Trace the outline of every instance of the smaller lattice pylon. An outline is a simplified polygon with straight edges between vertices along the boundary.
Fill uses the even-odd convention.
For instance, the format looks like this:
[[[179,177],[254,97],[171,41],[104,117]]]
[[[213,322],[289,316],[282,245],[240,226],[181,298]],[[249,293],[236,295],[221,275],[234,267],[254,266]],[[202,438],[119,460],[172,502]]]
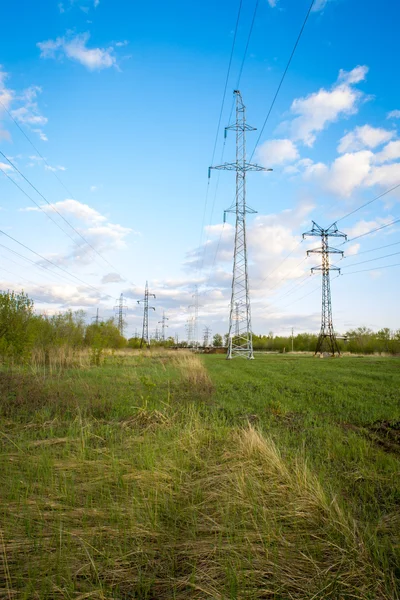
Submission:
[[[155,312],[155,307],[149,305],[149,297],[156,298],[155,294],[149,292],[148,286],[148,282],[146,281],[145,291],[144,298],[140,300],[136,300],[138,304],[143,303],[144,306],[143,321],[142,335],[140,345],[141,349],[145,345],[150,348],[149,323],[149,310],[154,310]]]
[[[169,320],[169,318],[165,316],[165,311],[163,311],[163,315],[161,321],[157,322],[160,324],[161,324],[161,341],[165,342],[165,328],[168,328],[168,326],[165,322]]]
[[[336,223],[325,229],[312,221],[312,229],[303,234],[303,239],[306,237],[321,237],[321,247],[312,249],[307,251],[307,257],[311,254],[321,254],[321,265],[312,268],[311,272],[322,271],[322,297],[321,326],[316,348],[315,355],[322,355],[326,353],[332,356],[340,355],[340,352],[333,326],[331,295],[330,280],[330,271],[334,270],[340,273],[340,269],[336,266],[331,266],[329,259],[330,254],[334,254],[343,256],[343,251],[337,249],[329,246],[329,237],[343,238],[347,239],[347,235],[338,230]]]
[[[123,293],[121,293],[116,305],[114,308],[115,314],[116,312],[117,323],[117,327],[122,337],[124,333],[125,322],[124,318],[126,315],[127,309],[126,302],[123,296]]]

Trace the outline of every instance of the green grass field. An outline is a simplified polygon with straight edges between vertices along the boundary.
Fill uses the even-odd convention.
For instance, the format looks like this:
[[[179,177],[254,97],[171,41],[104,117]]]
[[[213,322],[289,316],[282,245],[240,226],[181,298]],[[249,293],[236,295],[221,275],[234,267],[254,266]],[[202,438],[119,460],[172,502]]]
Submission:
[[[361,357],[322,360],[300,355],[258,355],[254,361],[227,361],[220,355],[198,356],[174,351],[110,356],[101,367],[70,369],[49,374],[19,370],[0,372],[0,456],[0,598],[13,599],[207,599],[400,599],[400,360],[395,358]]]

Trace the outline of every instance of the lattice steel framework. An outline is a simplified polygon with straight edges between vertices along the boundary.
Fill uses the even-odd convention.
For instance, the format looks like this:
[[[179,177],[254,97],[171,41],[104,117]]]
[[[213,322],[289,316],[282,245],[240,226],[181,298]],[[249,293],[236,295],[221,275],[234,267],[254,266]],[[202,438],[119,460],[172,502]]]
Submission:
[[[123,293],[121,293],[119,299],[117,300],[117,304],[114,308],[114,310],[116,314],[117,322],[117,326],[121,336],[123,336],[125,323],[124,318],[126,314],[127,309],[126,302],[123,296]],[[95,322],[98,323],[98,320]]]
[[[190,316],[187,320],[185,327],[187,332],[187,344],[190,349],[191,346],[192,348],[194,343],[193,338],[193,317]]]
[[[246,132],[256,130],[246,123],[246,112],[240,91],[235,89],[236,103],[236,119],[235,123],[225,128],[225,137],[228,130],[236,130],[236,161],[232,163],[226,163],[222,165],[210,167],[209,174],[211,169],[236,171],[236,194],[234,204],[224,213],[235,213],[236,217],[234,253],[229,325],[227,360],[237,356],[241,356],[250,359],[254,359],[253,350],[251,320],[251,313],[248,274],[246,237],[246,214],[257,212],[246,205],[246,172],[251,171],[268,171],[272,170],[246,162]]]
[[[140,345],[141,349],[145,345],[150,348],[149,323],[149,310],[154,310],[155,312],[155,307],[149,305],[149,297],[156,298],[155,294],[149,293],[148,283],[146,280],[145,292],[143,300],[137,300],[137,304],[143,303],[144,306],[143,321],[142,335]]]
[[[168,328],[168,325],[165,323],[170,319],[165,316],[165,311],[163,311],[163,315],[161,321],[157,322],[160,324],[161,324],[161,339],[164,343],[165,341],[165,328]]]
[[[329,254],[338,254],[342,256],[344,252],[329,246],[329,237],[343,238],[347,239],[346,235],[338,230],[336,223],[333,223],[328,229],[324,229],[314,222],[311,230],[303,234],[303,239],[306,237],[321,237],[321,247],[307,251],[307,256],[311,254],[321,254],[321,265],[311,269],[311,272],[318,271],[322,271],[322,300],[321,327],[314,355],[326,353],[333,355],[340,355],[340,351],[337,342],[333,326],[330,280],[330,271],[334,270],[340,272],[338,267],[330,265]]]
[[[211,328],[207,326],[205,326],[203,330],[203,347],[205,347],[205,348],[209,346],[211,333]]]

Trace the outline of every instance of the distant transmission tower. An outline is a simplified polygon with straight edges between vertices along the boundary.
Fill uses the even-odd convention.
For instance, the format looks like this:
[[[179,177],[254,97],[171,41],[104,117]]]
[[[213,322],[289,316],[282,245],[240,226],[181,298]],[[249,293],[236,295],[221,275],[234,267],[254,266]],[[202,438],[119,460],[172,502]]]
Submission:
[[[92,317],[92,322],[93,320],[96,325],[98,325],[101,320],[99,316],[99,310],[97,307],[96,316],[94,317]]]
[[[157,323],[161,324],[161,339],[164,343],[165,341],[165,328],[169,326],[166,323],[166,321],[170,320],[165,316],[165,311],[163,311],[163,313],[162,320]]]
[[[203,332],[204,337],[203,338],[203,345],[205,348],[209,346],[210,337],[211,333],[211,328],[207,326],[205,326]]]
[[[126,302],[123,296],[123,293],[121,293],[119,299],[117,300],[117,304],[114,308],[114,310],[116,314],[117,322],[117,326],[121,336],[123,336],[124,328],[125,325],[124,318],[126,315],[127,308],[126,306]]]
[[[341,271],[337,266],[330,266],[329,257],[330,254],[339,254],[343,256],[343,252],[335,248],[329,246],[329,237],[343,238],[348,239],[346,235],[338,230],[336,223],[334,223],[327,229],[323,229],[313,221],[313,225],[311,230],[303,234],[303,239],[306,237],[321,237],[322,242],[321,247],[307,251],[307,255],[314,253],[321,254],[322,261],[321,266],[313,267],[310,272],[318,271],[322,271],[322,302],[321,325],[320,333],[318,339],[315,354],[322,354],[326,351],[333,356],[336,354],[340,355],[340,351],[337,342],[333,326],[330,281],[330,270]]]
[[[150,348],[149,324],[149,308],[155,311],[155,307],[149,305],[149,297],[153,297],[156,298],[155,294],[149,293],[148,287],[148,283],[146,280],[145,292],[143,300],[137,300],[137,304],[144,303],[143,323],[142,336],[140,344],[141,349],[145,345]]]
[[[193,345],[193,317],[189,317],[185,326],[186,327],[187,335],[187,341],[188,347],[192,347]]]
[[[198,313],[199,309],[198,294],[198,287],[199,286],[195,285],[195,292],[192,296],[193,299],[194,297],[194,304],[189,306],[189,308],[193,308],[194,310],[194,315],[192,318],[192,337],[193,345],[196,349],[198,345]]]
[[[261,166],[246,162],[246,131],[254,131],[254,128],[246,124],[245,107],[239,90],[235,90],[236,102],[236,119],[235,123],[225,128],[225,137],[227,130],[236,130],[236,161],[232,163],[226,163],[220,166],[210,167],[209,174],[211,169],[227,170],[236,171],[236,196],[234,204],[224,213],[235,213],[236,219],[234,253],[232,285],[230,309],[228,347],[227,360],[239,355],[250,359],[254,359],[253,352],[250,301],[247,262],[246,229],[246,213],[253,213],[257,212],[246,205],[246,171],[272,171]],[[233,331],[236,315],[237,306],[238,304],[237,336],[233,337]]]

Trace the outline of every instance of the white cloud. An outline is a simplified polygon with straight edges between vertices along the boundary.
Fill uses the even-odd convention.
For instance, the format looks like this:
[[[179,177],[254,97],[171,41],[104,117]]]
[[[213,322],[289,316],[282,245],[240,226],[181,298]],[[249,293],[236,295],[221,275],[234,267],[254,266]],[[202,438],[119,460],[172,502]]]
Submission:
[[[392,140],[379,152],[375,153],[371,150],[362,150],[354,152],[348,152],[336,158],[331,164],[315,163],[309,159],[304,159],[293,164],[293,174],[301,172],[304,180],[315,183],[321,188],[339,197],[350,197],[355,190],[361,187],[366,188],[378,185],[383,189],[387,189],[400,183],[400,162],[391,162],[400,159],[400,140]]]
[[[353,256],[358,254],[360,248],[360,244],[358,243],[356,243],[346,248],[345,255],[348,256]]]
[[[346,232],[350,241],[354,238],[361,235],[365,234],[371,230],[381,226],[389,223],[393,220],[393,216],[388,216],[369,221],[363,219],[359,221],[354,225],[350,228],[345,229],[345,233]]]
[[[84,224],[84,227],[77,225],[76,228],[97,251],[118,250],[126,247],[125,239],[129,234],[134,233],[132,229],[116,224],[109,222],[107,217],[88,205],[73,199],[68,199],[49,205],[42,205],[40,209],[36,207],[28,207],[21,210],[27,212],[37,212],[41,210],[47,213],[55,213],[54,208],[60,213],[74,219]],[[68,264],[71,260],[80,262],[82,264],[88,264],[94,259],[93,252],[89,245],[82,244],[78,246],[74,246],[67,255],[53,256],[52,260],[58,264]]]
[[[400,162],[390,164],[386,164],[379,166],[373,166],[367,179],[365,183],[368,186],[379,185],[383,188],[386,189],[396,185],[400,182]]]
[[[390,111],[387,115],[388,120],[389,119],[393,118],[394,119],[400,119],[400,110],[392,110],[394,111]]]
[[[12,116],[20,123],[36,126],[44,126],[49,120],[41,114],[36,100],[38,95],[43,91],[39,86],[31,86],[23,91],[21,95],[16,98],[18,100],[23,102],[23,106],[20,107],[11,111]]]
[[[105,275],[104,275],[101,281],[102,284],[113,283],[117,283],[122,282],[124,281],[118,273],[109,273]]]
[[[48,137],[47,136],[42,130],[38,129],[32,129],[33,132],[37,133],[42,141],[48,141]]]
[[[94,193],[95,192],[98,190],[98,186],[94,185],[90,186],[90,192]]]
[[[326,179],[326,188],[330,191],[339,196],[349,197],[355,188],[362,184],[365,180],[369,173],[371,168],[371,161],[373,157],[373,153],[369,151],[361,151],[354,153],[347,153],[335,160],[332,165],[329,173]]]
[[[67,169],[63,166],[58,166],[54,167],[47,164],[45,165],[45,169],[54,172],[60,171],[64,171]]]
[[[41,129],[34,128],[33,126],[43,126],[48,122],[47,118],[42,115],[38,107],[37,98],[42,91],[41,87],[33,85],[27,88],[18,94],[13,90],[6,87],[6,81],[10,75],[3,71],[0,64],[0,100],[2,104],[0,104],[0,120],[4,112],[9,111],[14,119],[20,123],[27,125],[35,132],[44,137],[45,135]],[[0,139],[10,140],[11,137],[8,131],[0,128]],[[16,103],[19,107],[12,108]]]
[[[338,153],[350,152],[364,149],[365,148],[374,148],[390,140],[395,135],[395,131],[389,131],[382,128],[375,128],[367,125],[357,127],[352,131],[343,136],[340,141],[338,147]]]
[[[258,159],[263,166],[267,168],[275,165],[279,165],[297,160],[299,157],[298,151],[294,143],[288,139],[275,139],[264,142],[257,150]]]
[[[78,62],[86,67],[89,71],[99,70],[116,66],[116,58],[114,54],[114,49],[112,46],[107,48],[88,48],[87,45],[90,35],[89,33],[83,33],[70,38],[66,37],[59,37],[54,40],[49,40],[37,43],[37,45],[41,51],[40,57],[45,58],[55,58],[58,56],[65,56],[70,59]]]
[[[277,2],[280,0],[267,0],[270,7],[274,8],[277,4]]]
[[[367,74],[369,70],[367,66],[363,65],[359,65],[350,71],[345,71],[344,69],[340,69],[339,74],[338,80],[343,82],[349,85],[361,82],[361,81],[365,80]]]
[[[40,208],[46,212],[54,212],[54,209],[61,213],[71,215],[79,220],[91,225],[96,225],[107,221],[107,218],[96,210],[85,204],[73,199],[66,199],[66,200],[57,202],[51,205],[45,205]],[[23,210],[35,212],[41,209],[34,207],[28,207]]]
[[[8,164],[1,162],[0,163],[0,168],[4,171],[11,171],[12,169],[12,167]]]
[[[359,66],[349,72],[340,71],[338,80],[331,90],[322,89],[303,98],[298,98],[293,101],[290,110],[293,115],[297,115],[293,120],[282,124],[282,128],[288,130],[291,140],[300,141],[309,147],[314,144],[317,133],[321,131],[330,123],[337,121],[339,117],[349,116],[357,112],[359,103],[363,97],[363,93],[351,86],[365,79],[368,68],[364,66]]]
[[[384,147],[382,151],[375,155],[374,160],[375,163],[383,163],[398,159],[400,158],[400,140],[390,142]]]
[[[324,9],[329,0],[315,0],[315,1],[312,8],[312,12],[316,12],[320,11]]]
[[[6,109],[8,109],[13,99],[14,92],[6,87],[6,79],[8,78],[8,74],[2,70],[2,66],[0,64],[0,100]],[[0,118],[4,110],[3,106],[0,105]]]

